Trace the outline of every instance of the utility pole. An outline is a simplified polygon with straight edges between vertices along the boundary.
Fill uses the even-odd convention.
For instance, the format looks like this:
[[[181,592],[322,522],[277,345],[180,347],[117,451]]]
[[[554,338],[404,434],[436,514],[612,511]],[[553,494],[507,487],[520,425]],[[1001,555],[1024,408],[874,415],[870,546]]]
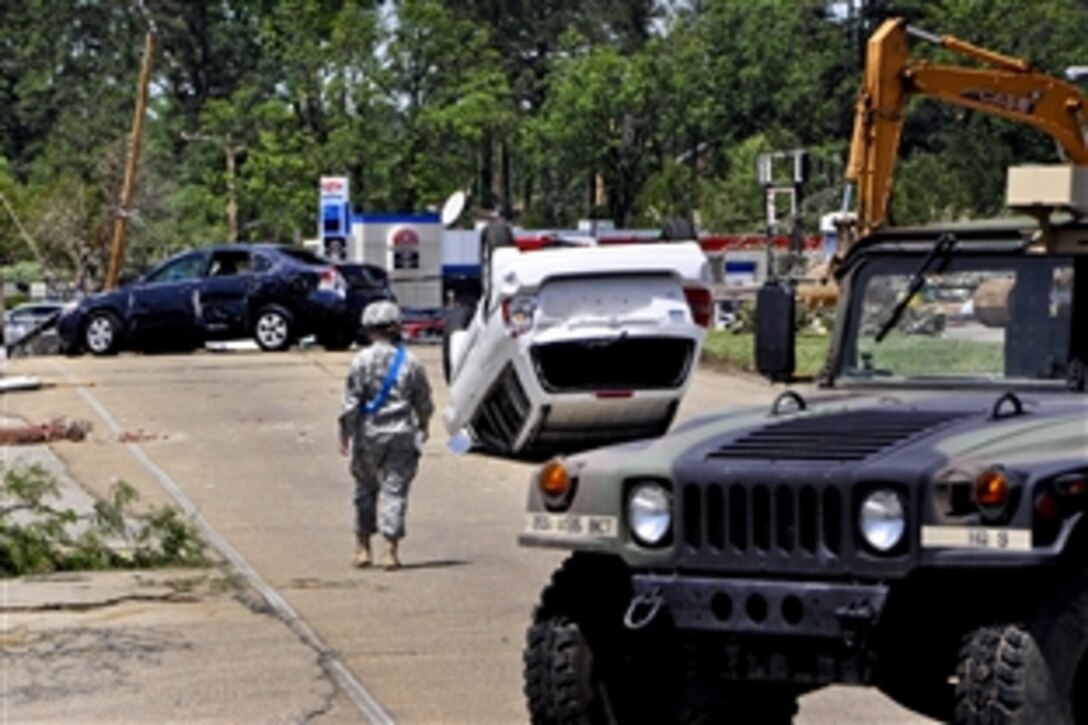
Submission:
[[[125,241],[128,218],[135,185],[135,179],[140,151],[142,132],[148,97],[148,92],[155,42],[155,34],[149,30],[146,34],[142,61],[137,88],[137,96],[120,200],[114,227],[110,258],[104,288],[108,290],[116,287],[125,252]]]
[[[228,219],[228,231],[229,241],[233,243],[238,241],[238,210],[236,188],[236,155],[240,149],[231,144],[229,135],[225,144],[226,162],[226,180],[228,192],[228,203],[227,207]]]

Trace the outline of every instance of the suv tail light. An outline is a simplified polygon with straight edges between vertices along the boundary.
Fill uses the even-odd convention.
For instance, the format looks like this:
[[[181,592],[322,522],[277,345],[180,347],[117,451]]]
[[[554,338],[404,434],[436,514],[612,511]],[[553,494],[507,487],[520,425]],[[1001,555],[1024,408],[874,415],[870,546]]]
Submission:
[[[345,294],[346,285],[343,277],[335,267],[328,267],[322,271],[319,279],[318,290],[332,292],[342,296]]]
[[[714,301],[710,290],[704,287],[686,287],[684,291],[686,300],[689,306],[695,324],[704,327],[710,327],[713,317]]]

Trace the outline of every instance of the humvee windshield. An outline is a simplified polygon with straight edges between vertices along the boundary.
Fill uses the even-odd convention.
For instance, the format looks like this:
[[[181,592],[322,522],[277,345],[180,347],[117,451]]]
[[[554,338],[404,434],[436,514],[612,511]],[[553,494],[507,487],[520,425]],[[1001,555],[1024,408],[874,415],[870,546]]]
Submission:
[[[1069,356],[1073,266],[1070,257],[1046,256],[962,254],[957,250],[931,261],[926,269],[921,286],[883,337],[879,334],[908,290],[911,281],[923,263],[923,255],[872,256],[856,274],[851,293],[848,330],[844,339],[840,379],[874,381],[942,380],[965,383],[1017,381],[1059,385],[1065,383]]]

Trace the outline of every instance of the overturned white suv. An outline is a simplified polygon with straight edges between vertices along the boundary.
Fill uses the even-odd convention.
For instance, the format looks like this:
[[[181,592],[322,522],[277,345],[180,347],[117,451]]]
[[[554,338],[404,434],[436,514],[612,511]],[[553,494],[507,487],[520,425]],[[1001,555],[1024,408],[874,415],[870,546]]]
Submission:
[[[497,454],[529,457],[582,450],[608,443],[660,435],[668,429],[696,366],[713,312],[707,259],[696,241],[636,243],[610,246],[560,246],[524,252],[512,246],[494,249],[485,265],[483,293],[475,308],[456,308],[448,315],[442,360],[449,385],[449,404],[443,415],[450,435],[467,436],[474,446]]]

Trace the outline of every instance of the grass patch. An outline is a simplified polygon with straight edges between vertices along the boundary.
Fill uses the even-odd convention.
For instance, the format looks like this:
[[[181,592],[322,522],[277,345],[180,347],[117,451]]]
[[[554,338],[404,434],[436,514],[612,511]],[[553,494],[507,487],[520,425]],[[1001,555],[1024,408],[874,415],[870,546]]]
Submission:
[[[735,333],[723,330],[713,330],[708,333],[703,350],[703,361],[713,367],[729,371],[757,372],[755,368],[754,347],[754,334],[749,332]],[[830,337],[821,335],[798,335],[796,339],[795,354],[797,376],[804,377],[816,375],[824,365],[828,349]]]
[[[123,569],[208,565],[204,544],[195,527],[173,507],[153,507],[147,515],[135,515],[130,508],[139,496],[131,485],[121,481],[112,486],[108,500],[96,502],[93,512],[81,515],[72,510],[54,507],[50,501],[59,498],[59,487],[55,478],[41,467],[36,465],[5,470],[0,485],[0,578],[63,571]]]
[[[878,370],[885,370],[897,376],[952,375],[1002,375],[1004,370],[1004,348],[1002,343],[952,338],[948,336],[936,337],[892,333],[879,344],[870,336],[859,340],[859,354],[871,354],[873,367]]]

